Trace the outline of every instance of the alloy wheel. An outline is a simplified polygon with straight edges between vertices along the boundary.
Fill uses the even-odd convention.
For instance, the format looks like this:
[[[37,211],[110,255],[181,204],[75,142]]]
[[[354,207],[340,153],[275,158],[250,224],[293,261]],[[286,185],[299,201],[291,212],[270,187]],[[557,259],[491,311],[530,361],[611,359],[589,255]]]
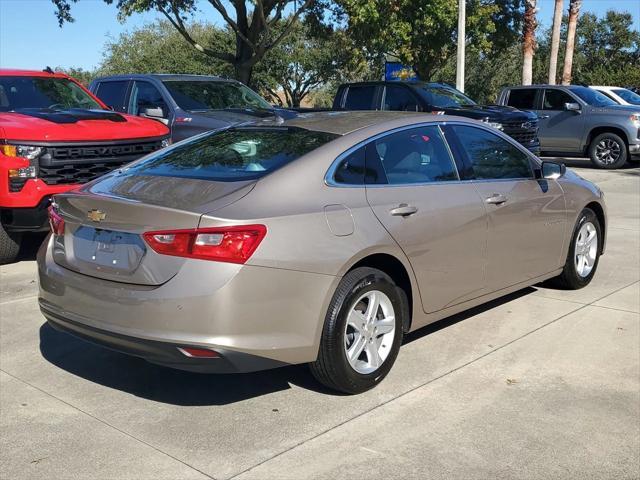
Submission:
[[[609,165],[615,163],[620,157],[622,153],[622,148],[620,144],[616,141],[610,138],[604,138],[596,145],[595,154],[596,158],[605,165]]]
[[[577,274],[583,278],[587,277],[593,269],[597,256],[598,244],[597,231],[594,225],[590,222],[586,222],[581,227],[577,236],[575,245],[574,256],[575,265]]]

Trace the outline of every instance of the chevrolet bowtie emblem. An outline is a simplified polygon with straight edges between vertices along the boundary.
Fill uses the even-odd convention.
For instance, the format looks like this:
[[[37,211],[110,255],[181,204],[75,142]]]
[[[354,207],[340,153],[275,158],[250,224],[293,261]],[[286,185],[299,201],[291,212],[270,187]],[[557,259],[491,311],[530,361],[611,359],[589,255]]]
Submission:
[[[91,209],[93,210],[88,211],[87,216],[90,220],[95,222],[99,222],[105,219],[106,217],[106,213],[105,213],[100,210],[96,209]]]

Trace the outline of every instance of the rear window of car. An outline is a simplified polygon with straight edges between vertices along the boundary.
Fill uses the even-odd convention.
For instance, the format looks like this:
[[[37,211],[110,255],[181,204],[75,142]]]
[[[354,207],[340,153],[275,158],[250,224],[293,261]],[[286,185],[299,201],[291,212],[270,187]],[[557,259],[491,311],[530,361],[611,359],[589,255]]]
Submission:
[[[347,110],[369,110],[373,109],[373,103],[376,90],[376,85],[368,85],[364,86],[348,86],[347,93],[343,108]]]
[[[338,137],[336,134],[288,127],[244,127],[209,133],[182,144],[158,152],[126,169],[126,174],[165,176],[200,179],[216,181],[238,181],[258,179],[310,152]]]
[[[510,91],[507,104],[512,107],[520,109],[536,109],[535,107],[536,89],[525,89],[515,89]]]

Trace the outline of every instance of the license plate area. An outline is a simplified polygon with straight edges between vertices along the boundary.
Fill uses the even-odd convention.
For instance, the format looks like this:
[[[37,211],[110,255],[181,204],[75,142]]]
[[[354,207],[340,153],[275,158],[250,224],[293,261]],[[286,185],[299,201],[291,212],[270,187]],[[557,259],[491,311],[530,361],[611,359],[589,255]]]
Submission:
[[[80,225],[73,234],[73,251],[74,263],[87,269],[118,275],[133,273],[138,267],[146,251],[145,245],[142,239],[138,234],[101,229]]]

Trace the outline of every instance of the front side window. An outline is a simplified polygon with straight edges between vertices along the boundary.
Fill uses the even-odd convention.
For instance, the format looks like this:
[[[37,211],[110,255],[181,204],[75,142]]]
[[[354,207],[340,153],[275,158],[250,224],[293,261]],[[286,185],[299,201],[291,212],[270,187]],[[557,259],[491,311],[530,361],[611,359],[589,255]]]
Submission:
[[[151,175],[221,181],[238,181],[258,179],[293,161],[338,137],[334,134],[287,127],[239,127],[217,132],[213,132],[167,149],[161,150],[142,161],[126,169],[128,175]]]
[[[381,163],[388,184],[404,184],[438,182],[458,180],[458,175],[454,163],[440,130],[437,126],[424,126],[391,134],[376,140],[370,144],[367,154],[367,165],[374,167],[377,162]]]
[[[148,82],[144,82],[136,81],[132,89],[129,104],[129,113],[136,115],[142,115],[146,109],[162,109],[163,117],[167,117],[168,113],[168,108],[160,92],[155,86]]]
[[[14,111],[27,108],[62,110],[71,108],[92,109],[102,109],[104,108],[76,83],[65,78],[15,76],[1,76],[0,81],[0,111]]]
[[[544,94],[543,109],[546,110],[562,111],[565,110],[565,103],[575,103],[575,99],[565,92],[561,90],[553,89],[546,89]]]
[[[536,95],[536,89],[528,88],[530,89],[524,88],[526,89],[515,89],[510,91],[507,105],[515,108],[522,109],[536,109],[535,101]]]
[[[265,109],[272,110],[273,108],[270,104],[251,89],[240,83],[224,81],[170,80],[163,80],[164,85],[180,108],[187,111],[204,111],[234,109]]]
[[[510,179],[529,178],[533,177],[530,161],[528,156],[508,141],[491,132],[477,127],[454,125],[453,129],[466,155],[475,179],[485,180],[494,179]]]
[[[347,110],[370,110],[372,109],[376,91],[376,85],[367,85],[365,86],[348,86],[346,97],[343,108]]]
[[[383,110],[396,111],[419,111],[418,103],[412,92],[408,88],[397,85],[387,85],[385,91]]]

